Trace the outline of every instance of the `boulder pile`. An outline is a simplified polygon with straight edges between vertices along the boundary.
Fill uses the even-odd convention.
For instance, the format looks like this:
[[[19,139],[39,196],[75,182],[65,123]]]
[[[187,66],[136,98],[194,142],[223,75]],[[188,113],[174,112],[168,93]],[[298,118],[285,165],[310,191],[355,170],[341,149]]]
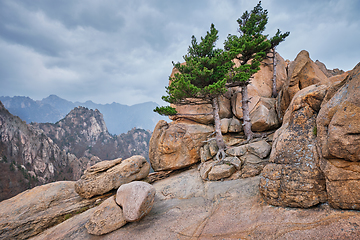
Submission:
[[[233,176],[232,179],[240,177],[250,177],[259,174],[267,161],[266,157],[259,157],[250,153],[245,156],[235,155],[231,154],[232,148],[237,147],[243,141],[244,135],[242,127],[243,119],[240,88],[236,87],[228,89],[228,92],[218,99],[220,108],[219,113],[221,124],[221,130],[224,135],[224,139],[228,147],[227,152],[228,157],[225,161],[224,164],[213,166],[213,158],[217,150],[211,135],[214,133],[212,109],[211,104],[199,105],[171,105],[177,109],[178,114],[169,118],[174,121],[169,123],[162,121],[158,122],[155,128],[149,144],[149,158],[154,171],[175,170],[185,168],[196,163],[210,161],[210,162],[201,165],[200,171],[203,179],[214,180],[219,180]],[[248,88],[249,96],[251,100],[249,108],[252,124],[252,130],[256,132],[266,132],[273,131],[280,126],[276,105],[277,99],[271,98],[272,90],[273,65],[271,63],[271,59],[267,59],[262,62],[260,71],[255,74]],[[287,67],[288,63],[278,54],[276,54],[277,68],[277,90],[280,91],[287,82]],[[178,71],[174,68],[171,77]],[[269,142],[268,147],[271,147],[271,140],[265,139]],[[248,152],[247,149],[244,154]]]
[[[145,178],[149,173],[150,169],[150,165],[143,156],[137,155],[129,158],[125,160],[120,159],[116,159],[111,161],[103,161],[96,164],[87,169],[82,177],[76,182],[75,187],[76,192],[81,196],[85,198],[90,198],[97,195],[101,195],[114,189],[118,188],[123,184],[128,183],[135,180],[139,180]]]
[[[89,233],[95,235],[101,235],[106,234],[120,228],[128,222],[133,222],[138,221],[148,214],[152,208],[156,192],[154,187],[146,182],[135,181],[130,183],[122,185],[119,188],[116,195],[109,198],[97,207],[97,208],[92,214],[85,226]]]
[[[138,180],[143,179],[148,176],[150,169],[150,165],[143,156],[136,155],[124,160],[118,159],[100,162],[88,168],[82,177],[75,184],[75,189],[78,194],[84,198],[90,198],[97,195],[101,195],[114,189],[118,189],[116,195],[109,198],[98,206],[95,212],[91,215],[89,220],[85,226],[89,233],[95,235],[102,235],[115,230],[123,226],[128,222],[138,221],[150,212],[154,202],[155,190],[149,183],[133,180]]]

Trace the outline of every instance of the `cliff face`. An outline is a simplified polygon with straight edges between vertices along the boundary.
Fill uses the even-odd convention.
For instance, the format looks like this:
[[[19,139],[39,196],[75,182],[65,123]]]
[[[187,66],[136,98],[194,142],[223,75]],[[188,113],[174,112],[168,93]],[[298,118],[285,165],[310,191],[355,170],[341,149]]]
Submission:
[[[75,108],[63,119],[54,124],[50,123],[32,123],[32,126],[35,126],[43,130],[45,134],[51,138],[60,148],[68,152],[72,153],[79,158],[86,155],[90,156],[91,149],[97,142],[112,138],[108,132],[101,113],[97,110],[92,110],[82,107]]]
[[[75,156],[67,153],[59,148],[49,137],[45,135],[43,131],[27,124],[18,117],[11,115],[0,101],[0,154],[1,158],[0,165],[1,172],[0,177],[0,201],[13,196],[20,192],[32,187],[57,180],[72,179],[72,172],[69,166],[71,161],[77,160]]]
[[[33,123],[32,125],[41,129],[62,149],[63,149],[79,158],[85,157],[90,158],[96,156],[103,160],[108,159],[123,158],[127,158],[133,155],[141,155],[147,158],[148,154],[148,144],[152,132],[134,128],[128,132],[117,136],[109,134],[103,116],[98,110],[94,110],[83,107],[77,107],[72,110],[65,118],[54,124],[50,123]]]

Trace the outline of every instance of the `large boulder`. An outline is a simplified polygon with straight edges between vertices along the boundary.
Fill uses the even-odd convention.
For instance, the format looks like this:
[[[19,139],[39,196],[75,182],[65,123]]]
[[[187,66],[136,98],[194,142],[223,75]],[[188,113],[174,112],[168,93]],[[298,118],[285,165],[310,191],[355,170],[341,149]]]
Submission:
[[[261,97],[268,98],[272,97],[272,86],[273,70],[272,59],[268,58],[261,62],[260,69],[257,73],[254,74],[250,84],[248,86],[248,94],[250,99],[249,108],[250,113],[254,109]],[[287,64],[282,57],[278,54],[276,54],[277,67],[276,69],[277,87],[277,91],[280,91],[285,84],[286,86],[287,76],[287,71],[286,73]],[[233,113],[237,118],[242,119],[243,115],[242,110],[242,98],[240,88],[235,88],[235,93],[232,99],[232,109]],[[239,63],[235,61],[237,67]]]
[[[317,84],[323,84],[323,85],[328,83],[328,77],[320,69],[310,58],[309,54],[306,50],[302,50],[297,56],[294,61],[290,63],[289,68],[289,73],[288,77],[289,85],[287,90],[290,96],[290,99],[292,99],[298,91],[312,85]]]
[[[32,236],[36,235],[48,228],[60,222],[66,218],[85,208],[95,205],[98,198],[88,199],[83,199],[75,192],[74,188],[75,182],[69,181],[61,181],[39,186],[21,193],[12,198],[0,202],[0,239],[27,239]]]
[[[268,206],[259,193],[259,177],[226,181],[203,181],[196,169],[191,169],[154,183],[153,185],[156,190],[154,206],[148,215],[144,217],[141,221],[130,223],[108,234],[101,236],[102,240],[120,239],[248,239],[357,239],[360,234],[360,213],[356,211],[339,211],[332,209],[327,205],[322,205],[307,209],[296,209]],[[60,239],[99,239],[95,236],[91,236],[84,226],[89,217],[97,208],[93,208],[54,227],[35,237],[34,240],[47,239],[55,240]]]
[[[149,213],[152,208],[154,201],[156,189],[150,184],[145,182],[135,181],[130,183],[120,186],[117,191],[116,198],[116,203],[122,207],[125,220],[131,222],[138,221],[144,217]]]
[[[282,127],[276,131],[270,157],[270,164],[266,165],[261,174],[260,191],[268,203],[276,206],[291,207],[298,207],[307,208],[318,204],[327,200],[325,185],[325,178],[318,166],[318,156],[315,144],[316,134],[316,118],[327,89],[324,85],[317,86],[312,85],[296,93],[284,117],[284,121]]]
[[[250,113],[250,117],[252,125],[252,131],[255,131],[260,132],[275,129],[279,127],[279,123],[277,114],[276,109],[276,99],[274,98],[267,98],[261,97],[254,107],[252,111]]]
[[[302,50],[297,56],[294,61],[290,62],[288,69],[288,78],[286,83],[279,94],[278,106],[278,110],[281,120],[284,115],[286,110],[296,93],[302,89],[315,84],[328,85],[330,82],[328,78],[324,73],[319,67],[319,66],[312,61],[309,54],[306,50]]]
[[[198,162],[200,159],[200,147],[205,144],[203,143],[214,130],[212,126],[204,125],[189,121],[177,121],[169,123],[162,120],[157,123],[149,143],[149,157],[153,171],[180,169],[191,165]]]
[[[214,122],[213,113],[212,115],[213,109],[211,104],[180,105],[172,104],[170,105],[175,108],[178,114],[168,117],[172,120],[177,120],[186,119],[194,121],[198,123],[206,124],[210,124]],[[220,96],[218,101],[219,105],[219,118],[227,118],[232,117],[232,113],[230,104],[230,100],[224,96]],[[200,102],[200,100],[195,100],[194,98],[193,102]]]
[[[139,180],[145,178],[149,173],[150,169],[150,165],[143,156],[136,155],[124,160],[117,159],[110,161],[104,161],[97,164],[91,167],[86,170],[84,175],[76,182],[75,187],[76,192],[81,196],[85,198],[90,198],[94,196],[103,194],[112,190],[118,188],[123,184],[128,183],[135,180]]]
[[[317,128],[319,148],[322,156],[320,165],[326,176],[326,183],[329,200],[330,205],[335,208],[350,209],[360,209],[360,109],[360,100],[359,96],[360,84],[360,63],[349,73],[349,75],[345,80],[331,86],[319,113],[317,117]]]

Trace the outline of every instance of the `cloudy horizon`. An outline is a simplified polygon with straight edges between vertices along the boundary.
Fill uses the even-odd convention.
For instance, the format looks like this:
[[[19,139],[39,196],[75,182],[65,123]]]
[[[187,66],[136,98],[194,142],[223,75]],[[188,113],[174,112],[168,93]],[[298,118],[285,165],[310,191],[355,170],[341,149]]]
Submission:
[[[177,1],[145,0],[123,1],[116,0],[60,1],[40,0],[36,1],[16,0],[1,0],[0,5],[0,84],[0,96],[27,96],[35,100],[39,100],[53,94],[70,101],[84,102],[88,100],[102,104],[115,102],[130,105],[151,101],[163,104],[160,97],[165,94],[165,87],[172,69],[172,62],[182,61],[182,56],[186,54],[192,35],[200,39],[209,29],[212,22],[219,31],[219,40],[216,47],[222,48],[227,34],[237,34],[237,20],[245,10],[251,10],[259,0],[195,0]],[[360,49],[357,44],[360,34],[360,1],[356,0],[287,1],[283,0],[262,0],[262,6],[269,11],[269,20],[266,31],[272,37],[278,28],[283,32],[290,31],[290,36],[276,49],[284,59],[294,60],[297,54],[303,49],[308,51],[312,60],[318,60],[324,63],[328,69],[338,68],[346,71],[352,69],[360,60]]]

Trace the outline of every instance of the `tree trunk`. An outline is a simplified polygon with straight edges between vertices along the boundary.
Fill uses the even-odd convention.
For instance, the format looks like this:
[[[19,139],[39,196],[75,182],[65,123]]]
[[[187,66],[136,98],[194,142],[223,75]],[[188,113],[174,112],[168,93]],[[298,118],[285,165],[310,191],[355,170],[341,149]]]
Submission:
[[[272,97],[275,98],[277,97],[276,80],[276,64],[277,66],[276,60],[276,56],[275,47],[271,50],[273,50],[273,75],[272,84],[273,82],[272,87]]]
[[[220,161],[220,154],[221,156],[221,161],[226,157],[225,150],[226,146],[221,132],[221,126],[219,114],[219,109],[218,100],[217,98],[213,98],[212,101],[213,112],[215,127],[215,131],[216,135],[215,137],[218,148],[219,149],[217,155],[216,153],[216,157],[217,161]]]
[[[249,99],[248,95],[247,86],[250,83],[248,82],[241,87],[242,101],[243,120],[243,127],[246,138],[247,136],[247,141],[249,141],[254,138],[254,134],[251,129],[252,125],[250,118],[249,103],[250,102]]]

